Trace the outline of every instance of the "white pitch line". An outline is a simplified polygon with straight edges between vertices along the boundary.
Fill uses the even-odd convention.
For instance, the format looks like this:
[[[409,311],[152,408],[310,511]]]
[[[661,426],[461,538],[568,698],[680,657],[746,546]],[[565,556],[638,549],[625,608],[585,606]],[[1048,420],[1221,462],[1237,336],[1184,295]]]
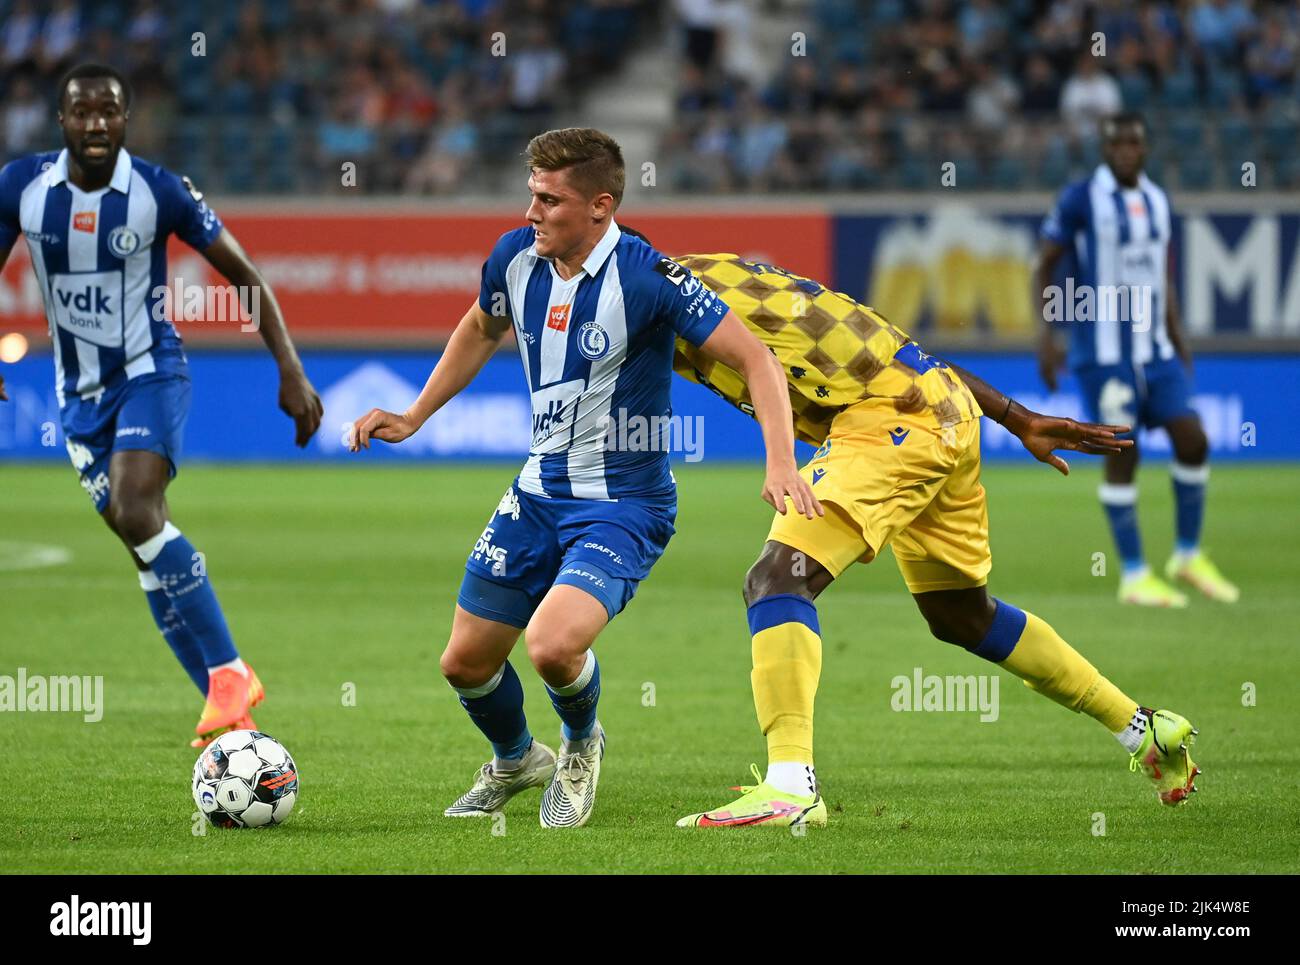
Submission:
[[[72,559],[72,553],[67,548],[59,546],[12,541],[0,541],[0,571],[12,571],[27,570],[62,565]]]

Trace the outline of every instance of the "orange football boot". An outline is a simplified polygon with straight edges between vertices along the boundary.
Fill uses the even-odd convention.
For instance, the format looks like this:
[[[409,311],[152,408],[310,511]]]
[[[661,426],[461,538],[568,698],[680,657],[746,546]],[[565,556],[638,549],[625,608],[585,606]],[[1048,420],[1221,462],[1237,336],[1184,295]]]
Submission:
[[[201,718],[195,729],[199,736],[190,742],[193,748],[202,748],[224,733],[238,729],[256,729],[256,725],[249,712],[251,708],[261,703],[265,696],[264,687],[252,667],[246,663],[247,679],[233,669],[220,670],[210,675],[208,696]]]

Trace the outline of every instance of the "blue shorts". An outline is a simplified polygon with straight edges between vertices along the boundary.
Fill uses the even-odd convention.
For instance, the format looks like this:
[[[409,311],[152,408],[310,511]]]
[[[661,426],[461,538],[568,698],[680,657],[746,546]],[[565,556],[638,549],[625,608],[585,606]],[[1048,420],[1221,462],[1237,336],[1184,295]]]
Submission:
[[[1190,387],[1185,368],[1177,357],[1137,366],[1130,364],[1085,366],[1074,370],[1083,391],[1085,408],[1090,421],[1150,428],[1162,427],[1183,416],[1196,414],[1189,401]]]
[[[457,603],[466,610],[484,618],[524,629],[551,585],[575,585],[602,601],[611,620],[626,606],[675,533],[676,495],[648,498],[625,497],[615,501],[537,496],[519,490],[517,480],[506,492],[470,554]]]
[[[175,476],[180,457],[184,427],[188,417],[191,399],[191,383],[187,376],[173,374],[150,374],[131,379],[114,392],[105,394],[98,400],[69,399],[61,414],[69,456],[97,510],[103,514],[109,503],[109,462],[113,451],[143,450],[157,453],[169,462],[169,476]]]

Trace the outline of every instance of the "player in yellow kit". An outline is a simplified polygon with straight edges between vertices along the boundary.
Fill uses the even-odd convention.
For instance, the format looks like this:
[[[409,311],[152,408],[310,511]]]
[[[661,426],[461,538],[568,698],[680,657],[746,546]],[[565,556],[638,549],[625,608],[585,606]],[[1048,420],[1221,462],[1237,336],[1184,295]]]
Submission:
[[[1153,782],[1163,804],[1180,804],[1193,789],[1197,769],[1187,753],[1196,730],[1176,713],[1146,709],[1119,690],[1040,618],[989,596],[985,584],[991,565],[985,492],[980,482],[979,416],[985,413],[1014,433],[1035,456],[1066,474],[1068,466],[1053,450],[1067,449],[1096,454],[1119,451],[1130,443],[1114,438],[1129,427],[1086,424],[1033,413],[966,372],[932,357],[875,311],[819,284],[775,266],[746,262],[734,254],[686,255],[676,259],[695,274],[685,284],[703,283],[717,293],[770,349],[787,376],[798,437],[821,447],[802,471],[825,510],[824,516],[778,513],[762,553],[747,575],[744,589],[754,650],[752,681],[758,720],[768,742],[769,768],[739,799],[718,810],[688,815],[678,825],[708,827],[826,823],[826,809],[817,789],[813,760],[813,705],[820,674],[821,643],[814,599],[854,562],[868,563],[888,544],[933,636],[996,663],[1045,696],[1096,719],[1111,731]],[[740,376],[679,339],[674,369],[752,414],[746,387]]]

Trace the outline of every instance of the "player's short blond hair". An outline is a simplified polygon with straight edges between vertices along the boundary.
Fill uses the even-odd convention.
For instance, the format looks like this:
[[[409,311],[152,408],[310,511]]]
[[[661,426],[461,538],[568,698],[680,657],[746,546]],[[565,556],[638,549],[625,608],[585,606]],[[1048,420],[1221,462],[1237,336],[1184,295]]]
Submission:
[[[615,209],[621,202],[625,185],[625,169],[621,148],[613,138],[601,131],[590,128],[566,128],[548,131],[536,136],[529,142],[525,154],[528,168],[549,171],[569,170],[571,184],[593,196],[606,192],[613,196]]]

